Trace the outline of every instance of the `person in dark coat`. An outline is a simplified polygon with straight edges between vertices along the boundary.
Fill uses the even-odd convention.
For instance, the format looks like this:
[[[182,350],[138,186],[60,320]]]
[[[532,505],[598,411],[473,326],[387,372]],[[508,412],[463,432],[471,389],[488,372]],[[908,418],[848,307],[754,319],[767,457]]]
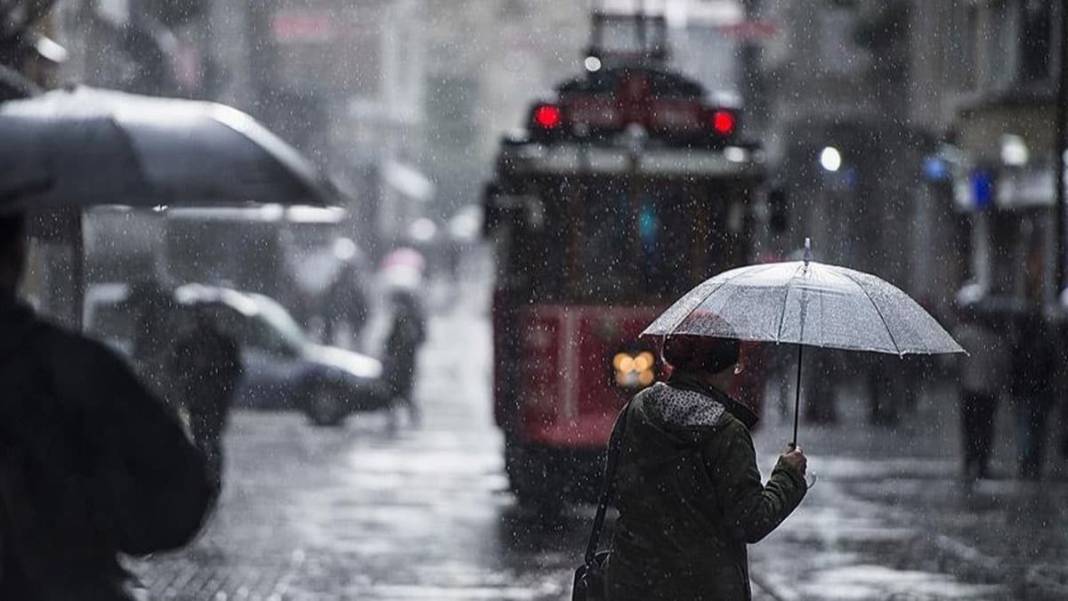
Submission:
[[[419,303],[412,292],[405,290],[396,290],[392,296],[394,311],[385,349],[384,372],[383,378],[386,383],[395,402],[401,403],[407,406],[413,423],[419,421],[419,411],[412,394],[413,392],[417,353],[426,336],[425,316]]]
[[[1005,352],[1002,337],[988,324],[981,321],[974,307],[966,306],[961,309],[961,322],[954,334],[957,340],[968,353],[961,355],[959,367],[961,426],[963,449],[963,476],[966,481],[989,477],[989,462],[994,443],[994,430],[997,408],[1007,370],[1009,354]]]
[[[342,263],[335,280],[327,291],[322,303],[323,331],[323,339],[328,343],[336,343],[343,325],[347,326],[349,339],[341,345],[349,347],[358,339],[370,316],[370,305],[360,265],[355,257]]]
[[[73,599],[92,601],[128,601],[127,575],[119,563],[119,554],[140,555],[179,548],[198,532],[210,504],[211,489],[203,455],[187,438],[176,416],[144,387],[128,366],[105,345],[44,322],[18,299],[16,291],[23,267],[25,247],[22,217],[0,216],[0,365],[4,393],[0,398],[0,599],[26,601]]]
[[[1057,372],[1054,376],[1056,383],[1055,396],[1060,399],[1060,417],[1059,450],[1061,461],[1068,463],[1068,374],[1066,368],[1068,364],[1068,341],[1062,326],[1058,338],[1056,361],[1058,368]]]
[[[172,294],[156,278],[146,278],[132,284],[125,306],[132,315],[134,327],[131,343],[135,370],[151,391],[168,403],[172,403],[172,383],[167,366],[171,340],[174,330],[173,316],[177,314],[177,308]]]
[[[1017,443],[1020,479],[1038,480],[1041,476],[1043,462],[1046,449],[1047,427],[1054,400],[1052,379],[1056,369],[1055,350],[1052,345],[1043,316],[1036,308],[1018,316],[1011,360],[1011,391],[1016,408],[1017,428]]]
[[[174,344],[171,364],[176,397],[188,414],[189,426],[194,441],[206,455],[210,474],[217,490],[221,490],[223,461],[223,436],[236,389],[243,371],[239,347],[233,338],[223,333],[201,307],[191,310],[191,329]]]
[[[762,484],[750,431],[756,420],[755,415],[724,393],[736,373],[738,341],[684,336],[669,337],[663,349],[664,360],[675,369],[670,378],[639,393],[629,405],[617,475],[615,495],[619,516],[606,571],[607,597],[613,601],[730,601],[751,599],[746,545],[758,542],[777,527],[799,504],[808,490],[804,478],[806,459],[800,448],[782,454],[767,484]]]

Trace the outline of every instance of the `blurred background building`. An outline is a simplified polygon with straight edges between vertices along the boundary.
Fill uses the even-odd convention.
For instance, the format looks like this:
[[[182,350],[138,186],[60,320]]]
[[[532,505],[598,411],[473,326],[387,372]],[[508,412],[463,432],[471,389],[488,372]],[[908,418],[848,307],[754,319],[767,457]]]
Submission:
[[[777,185],[785,192],[790,212],[788,235],[782,238],[780,252],[786,252],[807,235],[814,239],[818,258],[875,272],[904,288],[937,313],[945,314],[959,280],[960,221],[923,172],[924,158],[935,151],[948,130],[948,111],[945,106],[946,80],[960,65],[944,58],[946,42],[941,34],[951,2],[849,1],[750,0],[745,3],[750,29],[767,33],[753,39],[746,55],[750,84],[746,89],[747,105],[761,129],[776,168]]]
[[[769,253],[786,255],[811,235],[821,259],[852,264],[895,281],[938,314],[948,313],[958,288],[967,281],[995,296],[1056,298],[1060,287],[1052,278],[1056,255],[1052,210],[1052,132],[1059,5],[1049,0],[667,0],[642,4],[665,13],[672,28],[673,64],[711,89],[745,98],[748,132],[764,139],[790,212],[786,234],[770,239]],[[144,93],[216,100],[244,109],[300,148],[352,193],[348,234],[374,258],[396,245],[447,235],[449,220],[476,205],[500,134],[520,124],[531,99],[579,69],[588,33],[588,4],[561,0],[485,0],[426,3],[409,0],[265,0],[251,3],[207,0],[15,0],[0,3],[0,85],[6,98],[72,81]],[[633,11],[635,2],[604,0],[603,7]]]
[[[796,246],[796,240],[811,234],[826,260],[851,263],[893,280],[941,316],[951,312],[958,288],[969,281],[986,294],[1006,300],[1032,295],[1052,303],[1059,287],[1054,278],[1053,189],[1052,168],[1059,4],[1046,0],[971,1],[747,0],[744,4],[752,36],[743,53],[747,71],[746,103],[765,136],[792,213],[783,250]]]
[[[1004,2],[976,2],[956,6],[946,19],[959,33],[959,43],[949,51],[960,53],[964,66],[953,80],[951,126],[959,164],[954,176],[957,206],[972,219],[970,279],[998,306],[1055,302],[1064,283],[1056,281],[1057,240],[1055,230],[1053,159],[1055,152],[1055,106],[1059,69],[1057,51],[1063,3],[1035,0],[1013,0]]]
[[[566,1],[502,0],[428,4],[407,0],[267,0],[247,3],[204,0],[141,2],[126,0],[62,0],[58,5],[58,22],[72,55],[63,70],[63,79],[138,92],[217,100],[249,112],[306,153],[354,193],[353,227],[361,245],[378,255],[384,248],[439,231],[465,206],[477,204],[481,183],[489,174],[498,136],[520,124],[532,95],[549,91],[552,84],[579,70],[589,30],[588,5]],[[677,0],[664,3],[676,29],[676,63],[712,88],[737,93],[738,66],[733,39],[721,31],[722,24],[740,19],[739,5],[723,0]],[[632,2],[615,2],[623,9],[633,9]]]

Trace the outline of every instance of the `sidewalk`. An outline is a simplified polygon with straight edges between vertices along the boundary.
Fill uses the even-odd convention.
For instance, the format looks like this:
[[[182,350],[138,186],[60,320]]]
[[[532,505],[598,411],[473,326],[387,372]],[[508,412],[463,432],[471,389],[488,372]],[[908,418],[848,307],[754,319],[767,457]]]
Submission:
[[[755,591],[765,599],[798,600],[1032,599],[1039,600],[1068,599],[1068,471],[1060,460],[1047,462],[1047,480],[1036,484],[1007,479],[982,481],[969,490],[959,481],[959,431],[956,398],[944,391],[924,397],[916,414],[904,418],[893,430],[866,425],[862,401],[850,401],[851,395],[840,395],[841,423],[834,427],[801,425],[800,443],[809,455],[809,470],[818,480],[799,509],[772,535],[750,550]],[[780,448],[789,440],[791,423],[771,414],[755,437],[762,469],[771,467]],[[1006,476],[1014,473],[1010,407],[1001,407],[994,472]]]

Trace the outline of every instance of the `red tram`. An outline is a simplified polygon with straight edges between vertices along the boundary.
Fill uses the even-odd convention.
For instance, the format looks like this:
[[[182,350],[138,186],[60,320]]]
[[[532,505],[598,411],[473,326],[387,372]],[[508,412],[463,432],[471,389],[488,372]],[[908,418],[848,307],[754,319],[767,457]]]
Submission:
[[[486,235],[496,243],[498,269],[493,307],[495,417],[505,436],[505,463],[511,486],[521,500],[546,501],[588,497],[599,481],[600,459],[619,408],[631,395],[663,375],[658,350],[637,340],[639,334],[666,306],[705,278],[750,260],[755,219],[750,205],[764,181],[763,153],[758,145],[739,138],[739,106],[712,101],[702,86],[664,66],[666,26],[662,17],[595,14],[594,43],[585,62],[586,74],[558,85],[556,98],[532,104],[524,136],[501,141],[494,180],[487,185],[485,199]],[[641,34],[637,52],[601,52],[596,42],[618,21]]]

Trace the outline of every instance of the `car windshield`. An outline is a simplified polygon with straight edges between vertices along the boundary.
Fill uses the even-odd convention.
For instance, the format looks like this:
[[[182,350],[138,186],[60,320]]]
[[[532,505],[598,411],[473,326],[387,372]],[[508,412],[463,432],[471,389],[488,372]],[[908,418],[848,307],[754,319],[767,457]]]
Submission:
[[[307,338],[302,328],[283,307],[271,299],[261,295],[251,295],[254,300],[256,308],[255,318],[261,320],[273,334],[280,338],[289,349],[297,350],[308,344]]]

